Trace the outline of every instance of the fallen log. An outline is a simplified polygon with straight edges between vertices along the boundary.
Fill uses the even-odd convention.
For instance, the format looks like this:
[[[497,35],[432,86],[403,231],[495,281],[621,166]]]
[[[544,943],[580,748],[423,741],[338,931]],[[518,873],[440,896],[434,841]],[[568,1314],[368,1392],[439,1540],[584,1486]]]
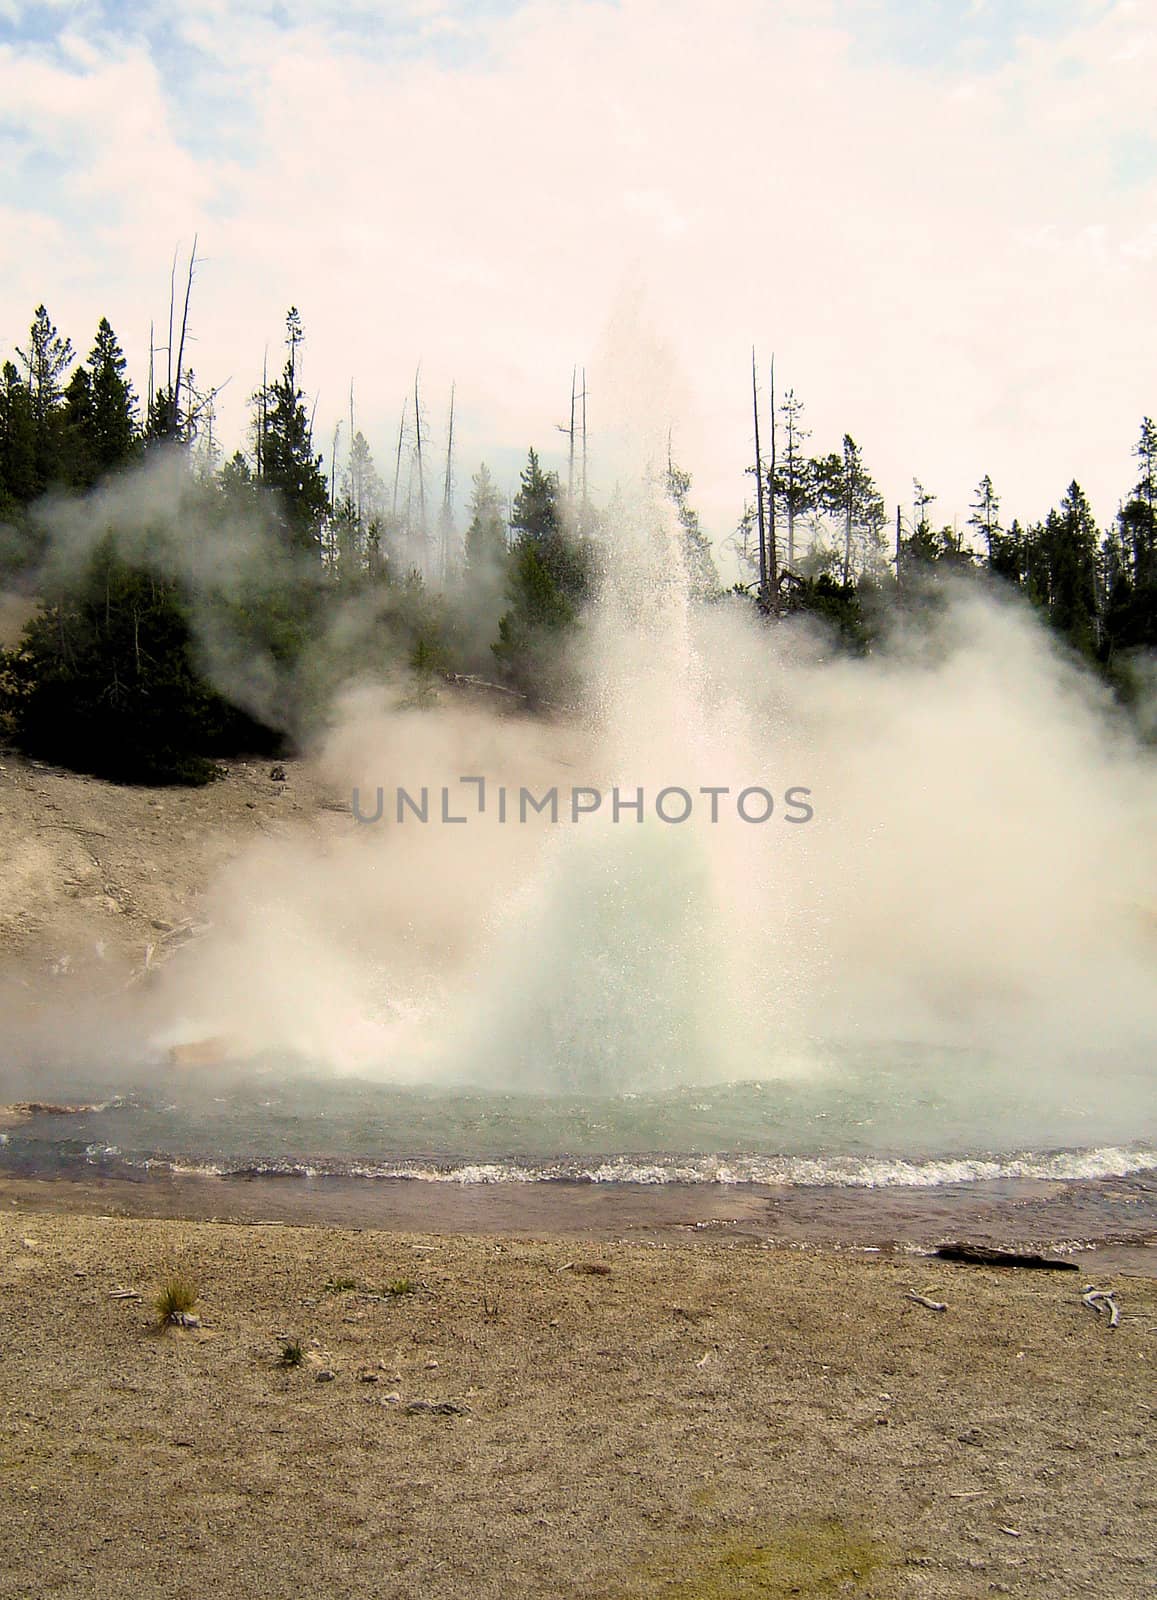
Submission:
[[[1109,1316],[1109,1326],[1112,1331],[1118,1327],[1121,1313],[1114,1297],[1115,1290],[1102,1291],[1088,1285],[1082,1295],[1082,1301],[1099,1316],[1103,1309]]]
[[[963,1264],[1059,1271],[1079,1271],[1077,1262],[1045,1257],[1038,1254],[1009,1251],[957,1242],[940,1246],[934,1253],[940,1259]]]

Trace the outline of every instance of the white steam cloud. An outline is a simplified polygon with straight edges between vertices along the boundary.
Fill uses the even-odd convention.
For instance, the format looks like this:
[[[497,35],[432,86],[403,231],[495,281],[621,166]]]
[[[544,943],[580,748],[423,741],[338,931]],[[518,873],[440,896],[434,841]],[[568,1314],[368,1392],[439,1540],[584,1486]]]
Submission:
[[[1139,1070],[1144,1094],[1157,1037],[1157,779],[1153,763],[1093,679],[1070,662],[1023,606],[960,583],[937,612],[863,661],[837,655],[824,635],[799,619],[768,628],[739,600],[695,607],[679,585],[678,528],[657,490],[623,481],[605,536],[610,576],[573,649],[581,692],[576,707],[543,719],[459,699],[422,707],[400,694],[387,657],[365,658],[333,702],[311,757],[333,792],[386,808],[372,826],[335,811],[249,849],[208,889],[210,934],[164,967],[137,1020],[150,1048],[219,1037],[235,1060],[271,1058],[396,1081],[472,1082],[504,1087],[617,1089],[769,1077],[818,1070],[840,1044],[904,1042],[996,1052],[1027,1077]],[[50,508],[53,563],[77,559],[112,525],[127,555],[148,551],[189,586],[206,669],[228,697],[268,717],[287,688],[273,662],[250,658],[217,626],[213,598],[259,581],[270,556],[269,531],[245,519],[206,520],[175,463],[163,460],[89,501]],[[327,650],[373,635],[374,615],[346,612],[310,667],[324,680]],[[440,821],[440,790],[450,788],[454,813],[474,798],[462,777],[486,779],[488,808],[463,824]],[[559,790],[561,820],[518,816],[518,793]],[[663,822],[654,807],[662,788],[688,790],[694,807],[686,823]],[[397,788],[431,791],[431,820],[395,820]],[[663,460],[667,442],[621,429],[623,459]],[[747,789],[767,789],[776,806],[766,823],[742,820],[736,797]],[[609,815],[613,787],[645,793],[644,820]],[[601,790],[601,809],[571,821],[572,789]],[[807,789],[811,820],[790,821],[790,789]],[[712,821],[708,790],[724,791]]]
[[[937,621],[864,661],[839,657],[806,625],[765,628],[740,603],[693,609],[669,580],[654,506],[615,527],[616,571],[580,642],[584,703],[575,715],[544,722],[467,706],[399,709],[394,692],[367,684],[343,697],[316,758],[331,785],[371,814],[381,787],[385,814],[371,826],[346,818],[255,849],[221,878],[210,899],[215,935],[164,974],[163,998],[180,1030],[230,1037],[241,1055],[290,1053],[341,1071],[517,1086],[627,1088],[795,1073],[823,1059],[834,1041],[947,1043],[1001,1052],[1028,1071],[1085,1071],[1105,1059],[1148,1060],[1157,1034],[1157,852],[1155,771],[1094,682],[1068,662],[1026,610],[960,586]],[[560,820],[517,815],[521,789],[559,792]],[[663,822],[654,809],[662,788],[688,790],[694,807],[686,823]],[[743,821],[736,800],[745,788],[767,789],[776,805],[768,822]],[[430,820],[395,820],[397,788],[430,791]],[[610,816],[612,787],[645,793],[644,819]],[[600,789],[601,809],[571,821],[572,790]],[[811,821],[788,821],[791,788],[810,790]],[[486,777],[488,808],[481,816],[464,776]],[[472,812],[466,824],[439,820],[444,785],[454,814]],[[507,821],[498,820],[498,788],[508,790]],[[712,822],[708,789],[726,790]]]

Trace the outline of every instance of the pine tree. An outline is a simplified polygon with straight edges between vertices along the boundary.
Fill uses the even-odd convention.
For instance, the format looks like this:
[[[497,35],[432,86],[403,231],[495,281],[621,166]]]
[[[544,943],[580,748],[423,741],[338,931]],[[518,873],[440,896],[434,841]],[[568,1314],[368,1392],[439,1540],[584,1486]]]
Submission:
[[[1015,518],[1007,530],[994,529],[988,561],[989,571],[1016,586],[1022,585],[1027,578],[1029,542],[1028,533]]]
[[[329,517],[328,558],[343,581],[359,580],[368,572],[380,573],[383,565],[381,543],[385,500],[384,489],[364,434],[359,429],[353,433],[348,466],[342,477],[341,495],[333,506]]]
[[[82,771],[129,783],[205,783],[220,774],[211,756],[235,746],[239,736],[252,748],[262,731],[223,701],[197,674],[189,627],[178,586],[141,566],[130,565],[117,553],[115,536],[110,533],[95,549],[84,571],[55,586],[27,627],[10,665],[17,684],[14,722],[18,742],[25,751]]]
[[[37,307],[29,333],[28,350],[17,352],[25,367],[33,414],[38,424],[60,403],[63,391],[62,380],[75,356],[70,339],[59,335],[43,304]]]
[[[175,397],[172,388],[162,387],[155,392],[149,405],[145,426],[145,443],[150,447],[175,439],[178,433]]]
[[[969,523],[984,541],[985,552],[990,566],[993,562],[994,547],[1003,532],[1000,522],[1000,504],[989,475],[985,474],[976,489],[969,519]]]
[[[93,407],[91,378],[87,368],[81,365],[74,369],[66,389],[64,398],[65,470],[70,487],[86,488],[94,484],[98,475],[92,458],[91,441]]]
[[[1134,491],[1134,496],[1145,504],[1151,517],[1157,515],[1157,426],[1151,418],[1145,417],[1142,421],[1140,438],[1134,452],[1140,463],[1141,475]]]
[[[499,639],[492,648],[502,669],[533,699],[554,679],[551,638],[574,623],[591,589],[593,566],[590,548],[584,541],[573,539],[564,528],[557,474],[542,469],[536,452],[531,448],[512,507],[511,526],[515,536],[509,559],[507,593],[510,604],[499,624]]]
[[[933,529],[928,508],[934,503],[936,496],[929,492],[918,479],[913,478],[913,531],[904,544],[905,561],[927,566],[934,564],[941,552],[940,543]]]
[[[350,450],[348,477],[348,490],[360,526],[364,529],[376,518],[381,516],[385,508],[385,490],[367,441],[361,431],[357,430],[354,434]]]
[[[125,376],[126,358],[107,319],[101,318],[93,348],[86,361],[91,373],[92,410],[92,446],[98,473],[102,474],[124,465],[135,455],[137,447],[136,400],[132,385]]]
[[[39,484],[36,461],[36,430],[30,394],[15,365],[8,361],[0,372],[0,515],[9,516],[30,503],[37,493]]]
[[[1030,529],[1026,539],[1025,585],[1031,599],[1047,612],[1051,625],[1080,653],[1092,657],[1098,646],[1097,576],[1100,541],[1091,509],[1079,484],[1071,483],[1059,509],[1050,511],[1044,523]]]
[[[107,319],[100,319],[95,342],[85,364],[74,371],[64,398],[72,481],[77,487],[87,487],[134,458],[138,449],[135,397],[131,383],[125,378],[126,358]]]
[[[505,508],[486,464],[482,463],[472,480],[472,493],[469,507],[470,519],[465,538],[465,563],[468,579],[475,581],[502,568],[508,555]]]
[[[16,350],[24,368],[33,425],[35,492],[40,493],[65,476],[65,419],[63,401],[63,380],[74,359],[74,351],[70,339],[61,336],[43,306],[37,307],[29,333],[27,350]]]
[[[739,566],[741,577],[739,583],[734,586],[734,593],[750,594],[751,585],[758,585],[760,575],[755,507],[747,501],[734,531],[726,541],[726,545],[734,554]]]
[[[561,524],[559,501],[559,487],[557,474],[543,471],[536,452],[532,447],[528,454],[528,461],[520,476],[520,485],[512,506],[511,526],[517,536],[524,540],[533,540],[543,545],[557,537]]]
[[[692,599],[702,600],[716,597],[720,592],[720,582],[709,542],[702,530],[698,513],[687,503],[692,480],[689,474],[679,468],[669,456],[666,477],[666,493],[673,504],[682,535],[680,546],[683,579],[687,593]]]
[[[249,463],[242,452],[238,450],[223,465],[218,476],[221,488],[228,495],[247,498],[253,495],[255,482],[253,473]]]
[[[330,508],[328,489],[320,457],[313,452],[311,427],[298,381],[298,348],[303,338],[299,313],[292,307],[286,318],[288,355],[281,378],[264,385],[255,397],[258,457],[260,481],[278,493],[284,535],[290,548],[320,556],[323,522]]]
[[[1130,501],[1123,512],[1130,551],[1133,583],[1137,586],[1157,585],[1157,426],[1150,417],[1142,420],[1140,438],[1133,452],[1138,459],[1141,470]]]
[[[881,532],[885,519],[883,500],[864,463],[861,449],[850,435],[844,434],[839,474],[830,484],[829,493],[835,492],[835,506],[842,520],[844,534],[842,580],[846,588],[855,572],[866,573],[875,565],[881,551]]]
[[[1157,427],[1148,416],[1142,422],[1139,442],[1133,451],[1142,469],[1131,495],[1118,514],[1117,527],[1106,540],[1102,553],[1102,572],[1106,596],[1101,656],[1110,666],[1126,694],[1131,696],[1137,688],[1127,673],[1120,675],[1117,660],[1139,650],[1157,649]]]
[[[811,434],[802,425],[803,402],[796,397],[793,389],[789,389],[780,409],[784,424],[783,433],[785,442],[782,460],[778,467],[775,491],[786,515],[787,531],[786,568],[794,572],[797,558],[796,543],[796,521],[808,509],[811,490],[807,470],[807,462],[802,452],[803,441]]]

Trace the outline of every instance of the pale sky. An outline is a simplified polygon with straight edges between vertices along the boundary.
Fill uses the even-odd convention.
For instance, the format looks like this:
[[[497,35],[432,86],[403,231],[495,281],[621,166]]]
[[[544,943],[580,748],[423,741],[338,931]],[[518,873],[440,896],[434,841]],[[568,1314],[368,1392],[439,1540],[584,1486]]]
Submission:
[[[443,449],[448,386],[458,385],[458,503],[481,456],[507,488],[530,443],[559,465],[573,364],[590,366],[592,460],[599,469],[601,355],[636,321],[668,374],[654,391],[713,536],[730,533],[748,488],[750,346],[806,401],[811,451],[835,449],[845,429],[858,439],[888,501],[909,504],[914,473],[938,496],[933,516],[964,521],[976,480],[991,472],[1008,518],[1042,516],[1075,475],[1107,521],[1137,474],[1130,455],[1143,414],[1157,412],[1157,12],[1153,0],[575,0],[402,0],[376,5],[254,0],[26,4],[0,0],[0,357],[12,356],[39,300],[85,353],[101,314],[111,319],[143,390],[150,317],[164,329],[171,255],[200,235],[190,354],[201,383],[224,383],[219,426],[237,444],[266,346],[278,365],[285,307],[295,302],[306,325],[304,384],[317,398],[317,442],[326,457],[353,380],[360,424],[386,477],[391,475],[399,406],[419,361],[433,453]]]

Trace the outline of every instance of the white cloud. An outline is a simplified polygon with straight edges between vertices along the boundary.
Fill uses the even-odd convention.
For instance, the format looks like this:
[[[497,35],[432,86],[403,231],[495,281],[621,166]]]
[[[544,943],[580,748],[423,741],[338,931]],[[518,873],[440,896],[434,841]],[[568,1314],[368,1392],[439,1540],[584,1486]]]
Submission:
[[[260,7],[185,6],[177,27],[198,44],[183,92],[140,40],[81,59],[13,47],[0,56],[0,104],[33,145],[65,162],[64,176],[20,205],[38,224],[43,247],[9,253],[0,327],[14,344],[40,298],[80,344],[107,313],[142,367],[148,315],[167,314],[167,267],[175,242],[199,230],[206,259],[194,297],[195,365],[211,381],[229,377],[233,429],[291,300],[307,321],[307,383],[320,389],[318,438],[328,440],[352,378],[379,460],[390,460],[398,404],[420,358],[434,427],[452,376],[458,380],[462,481],[482,450],[557,442],[574,362],[591,364],[626,286],[643,286],[647,317],[682,367],[680,447],[717,533],[723,534],[744,493],[747,444],[746,363],[753,339],[808,403],[813,448],[832,448],[845,428],[860,438],[889,498],[908,498],[913,472],[939,493],[938,512],[966,516],[971,484],[989,470],[1011,512],[1040,514],[1077,475],[1107,519],[1130,477],[1129,453],[1141,413],[1153,410],[1156,181],[1114,186],[1114,142],[1150,128],[1152,27],[1141,10],[1122,4],[1094,7],[1062,34],[1024,38],[1003,68],[951,78],[861,58],[854,39],[815,8],[735,1],[713,12],[692,0],[624,0],[617,6],[540,1],[485,23],[454,8],[399,6],[387,20],[467,27],[484,48],[456,67],[437,54],[388,56],[380,40],[358,55],[330,12],[302,6],[296,26],[274,28]],[[201,84],[244,110],[243,129],[215,147],[188,87]],[[596,431],[609,401],[592,376],[591,415]]]

